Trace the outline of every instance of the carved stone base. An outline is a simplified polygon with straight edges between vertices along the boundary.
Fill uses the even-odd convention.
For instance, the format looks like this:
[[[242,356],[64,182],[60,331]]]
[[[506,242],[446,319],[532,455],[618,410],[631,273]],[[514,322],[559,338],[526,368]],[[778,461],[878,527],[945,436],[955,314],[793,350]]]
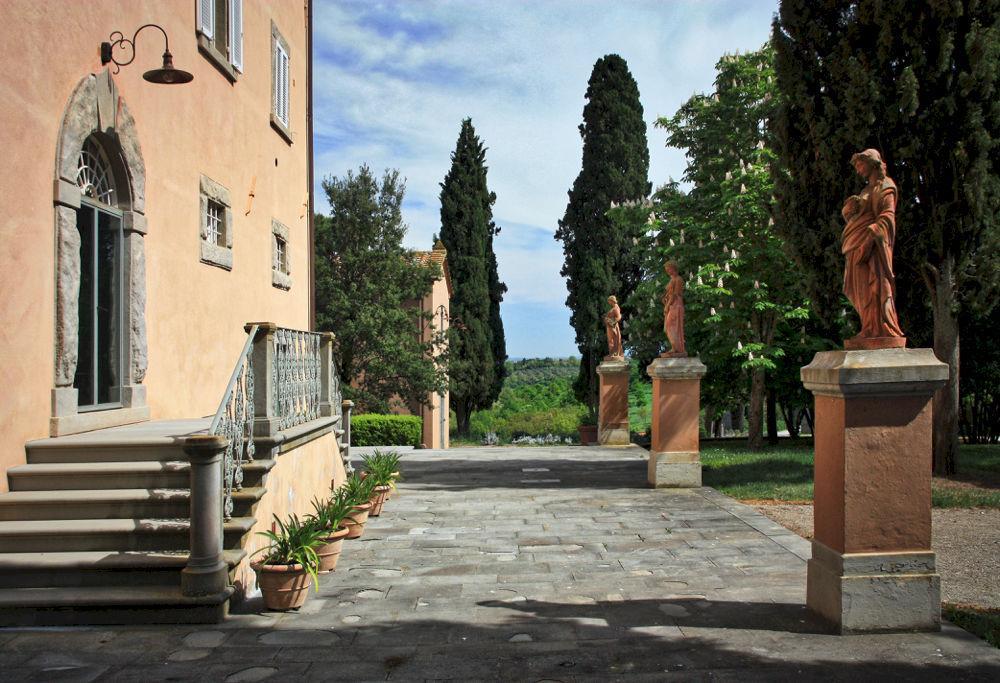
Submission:
[[[648,366],[647,371],[653,380],[652,430],[650,454],[647,469],[647,482],[650,487],[664,487],[677,488],[698,487],[702,486],[702,471],[699,454],[700,380],[707,368],[695,357],[688,357],[684,354],[657,358]]]
[[[696,488],[702,486],[702,466],[700,462],[700,454],[696,452],[654,452],[649,455],[647,470],[647,482],[650,487],[657,488]]]
[[[598,444],[610,446],[627,446],[630,442],[628,415],[628,387],[630,367],[628,362],[620,358],[615,358],[601,363],[597,369],[600,379],[600,395],[598,429]]]
[[[844,346],[845,350],[872,350],[902,348],[906,347],[906,337],[863,337],[857,336],[844,341]]]
[[[827,622],[835,632],[842,634],[911,631],[940,631],[940,577],[935,568],[935,553],[928,551],[911,552],[842,554],[814,540],[813,553],[807,568],[807,603],[810,609]]]

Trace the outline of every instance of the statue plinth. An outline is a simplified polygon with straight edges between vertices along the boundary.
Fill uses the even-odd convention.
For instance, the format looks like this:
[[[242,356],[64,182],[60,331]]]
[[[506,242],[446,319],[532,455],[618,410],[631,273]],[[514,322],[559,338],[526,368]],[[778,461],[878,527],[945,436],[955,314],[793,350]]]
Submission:
[[[906,348],[906,337],[864,337],[859,336],[844,340],[844,346],[845,350],[874,350],[900,348]]]
[[[612,356],[607,358],[595,369],[600,378],[600,395],[598,429],[598,441],[599,445],[618,446],[629,446],[630,440],[628,415],[629,403],[628,388],[630,368],[629,363],[622,357]]]
[[[702,483],[699,440],[700,382],[707,369],[697,357],[688,357],[684,354],[657,358],[648,366],[647,371],[653,381],[652,424],[652,439],[648,464],[647,479],[649,486],[668,488],[700,487]]]
[[[948,366],[938,360],[931,349],[821,351],[801,372],[802,382],[815,396],[814,537],[807,573],[807,606],[842,634],[940,629],[940,583],[931,546],[932,395],[948,379]]]

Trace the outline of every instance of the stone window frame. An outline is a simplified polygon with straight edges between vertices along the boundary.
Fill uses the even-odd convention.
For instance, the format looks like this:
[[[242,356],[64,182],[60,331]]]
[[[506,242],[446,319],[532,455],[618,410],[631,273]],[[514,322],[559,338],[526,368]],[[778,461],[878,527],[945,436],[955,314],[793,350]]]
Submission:
[[[54,437],[148,420],[151,416],[143,383],[148,365],[146,326],[145,238],[148,229],[145,213],[145,166],[134,120],[108,69],[88,75],[78,82],[64,110],[57,146],[53,202],[55,210],[55,331],[53,388],[51,394],[50,436]],[[80,152],[89,137],[99,135],[104,150],[115,168],[118,190],[117,208],[122,212],[123,243],[123,373],[121,388],[121,407],[83,412],[79,411],[78,390],[73,386],[79,355],[79,293],[81,261],[77,214],[83,200],[76,179]]]
[[[270,56],[271,68],[271,92],[270,123],[272,127],[289,145],[294,144],[290,128],[291,120],[291,75],[287,73],[287,80],[285,94],[288,105],[288,123],[283,122],[278,116],[276,110],[278,99],[278,73],[276,51],[278,45],[283,50],[288,60],[289,70],[291,63],[291,53],[288,43],[279,30],[273,20],[271,26]]]
[[[292,278],[290,266],[290,256],[288,251],[289,243],[289,228],[278,220],[272,218],[271,227],[271,240],[272,286],[284,290],[290,290],[292,283]],[[280,239],[285,246],[284,255],[284,263],[279,263],[279,257],[278,243]]]
[[[200,227],[199,231],[200,239],[200,258],[203,263],[232,271],[233,263],[233,247],[234,221],[230,191],[224,186],[201,173],[200,178],[199,207]],[[208,216],[209,202],[213,202],[224,207],[224,217],[222,226],[225,247],[209,239],[211,230],[208,224]]]

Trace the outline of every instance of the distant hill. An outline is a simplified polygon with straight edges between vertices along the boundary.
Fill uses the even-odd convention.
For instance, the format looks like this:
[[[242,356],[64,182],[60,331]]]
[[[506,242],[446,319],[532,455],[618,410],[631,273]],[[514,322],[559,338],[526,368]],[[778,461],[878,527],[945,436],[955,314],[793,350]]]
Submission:
[[[559,358],[525,359],[507,362],[508,376],[505,381],[505,388],[515,389],[527,385],[544,384],[556,379],[574,379],[578,373],[579,358]]]

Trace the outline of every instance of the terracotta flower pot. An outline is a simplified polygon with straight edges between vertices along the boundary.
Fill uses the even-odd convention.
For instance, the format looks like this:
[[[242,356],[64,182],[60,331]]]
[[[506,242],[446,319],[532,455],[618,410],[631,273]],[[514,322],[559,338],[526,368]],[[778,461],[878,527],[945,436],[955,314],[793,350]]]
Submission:
[[[598,429],[596,425],[579,425],[580,444],[586,446],[595,444],[597,441],[597,435]]]
[[[341,554],[343,545],[343,540],[347,536],[349,529],[345,526],[341,526],[324,539],[324,544],[317,549],[317,554],[320,560],[319,564],[318,573],[327,573],[334,570]]]
[[[352,512],[347,519],[343,521],[348,530],[347,539],[356,539],[361,537],[364,532],[364,527],[369,515],[372,506],[370,502],[359,505],[353,507]]]
[[[383,506],[388,499],[388,495],[391,487],[387,485],[375,487],[372,497],[370,500],[372,507],[369,516],[376,517],[380,516]]]
[[[256,571],[258,579],[258,585],[262,592],[265,604],[268,609],[281,611],[299,608],[303,605],[308,595],[312,582],[310,575],[302,565],[277,565],[255,564],[251,567]]]

